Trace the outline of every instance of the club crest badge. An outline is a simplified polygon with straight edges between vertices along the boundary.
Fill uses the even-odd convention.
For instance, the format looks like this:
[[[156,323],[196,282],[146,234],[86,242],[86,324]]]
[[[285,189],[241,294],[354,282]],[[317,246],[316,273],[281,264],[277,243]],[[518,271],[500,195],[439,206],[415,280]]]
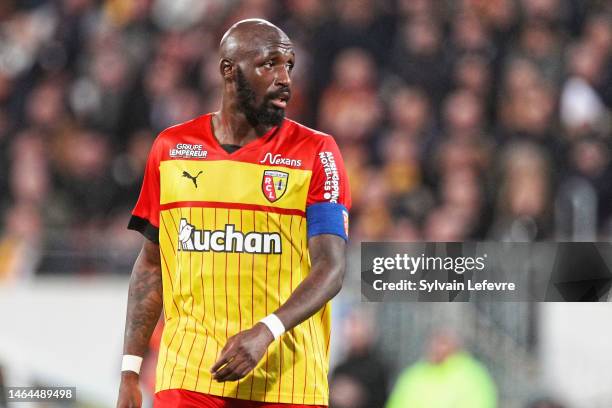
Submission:
[[[271,170],[265,170],[263,174],[262,185],[262,191],[267,200],[271,202],[274,202],[280,199],[284,194],[287,188],[289,174],[281,171]]]

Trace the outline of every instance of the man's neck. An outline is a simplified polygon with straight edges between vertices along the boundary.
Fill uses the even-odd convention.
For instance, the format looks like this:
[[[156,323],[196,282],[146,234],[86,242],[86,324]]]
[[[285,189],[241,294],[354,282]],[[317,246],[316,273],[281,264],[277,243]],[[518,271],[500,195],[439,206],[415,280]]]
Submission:
[[[252,126],[248,121],[243,113],[225,109],[222,108],[220,111],[213,113],[212,120],[212,128],[214,136],[221,145],[226,144],[242,146],[266,134],[273,126]]]

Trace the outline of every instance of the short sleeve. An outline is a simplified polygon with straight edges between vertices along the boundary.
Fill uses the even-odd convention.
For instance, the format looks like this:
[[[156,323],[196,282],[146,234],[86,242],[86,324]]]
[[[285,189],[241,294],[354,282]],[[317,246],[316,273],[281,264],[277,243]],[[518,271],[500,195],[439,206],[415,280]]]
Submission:
[[[351,205],[350,191],[343,160],[335,140],[330,136],[323,136],[323,142],[317,152],[313,167],[308,196],[306,210],[308,233],[308,237],[323,234],[331,234],[338,235],[347,241],[348,237],[349,212]]]
[[[159,243],[159,222],[160,200],[160,182],[159,167],[161,155],[159,149],[159,142],[156,140],[150,151],[145,169],[143,182],[138,200],[132,212],[132,216],[128,225],[128,228],[139,232],[152,242]]]

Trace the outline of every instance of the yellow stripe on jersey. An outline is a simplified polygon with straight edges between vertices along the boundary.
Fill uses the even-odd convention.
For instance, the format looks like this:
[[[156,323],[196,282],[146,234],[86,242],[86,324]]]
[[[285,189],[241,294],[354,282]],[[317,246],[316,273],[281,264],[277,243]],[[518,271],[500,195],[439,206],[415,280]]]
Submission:
[[[274,167],[242,162],[221,160],[217,161],[170,160],[161,162],[160,167],[161,184],[165,187],[161,189],[160,204],[200,201],[249,204],[299,210],[304,211],[312,171],[275,166]],[[266,171],[271,172],[271,180],[280,180],[276,173],[287,174],[286,180],[281,179],[281,183],[286,183],[285,188],[276,201],[267,200],[262,191],[262,182]],[[183,175],[183,172],[196,179],[195,183],[191,178]]]
[[[330,304],[326,306],[309,319],[289,331],[272,343],[263,359],[253,371],[240,381],[219,383],[212,379],[209,371],[229,337],[250,327],[284,303],[310,270],[310,262],[307,251],[307,230],[305,216],[274,213],[258,210],[197,207],[167,209],[160,212],[160,248],[162,264],[165,325],[157,368],[156,391],[179,388],[215,395],[257,401],[303,404],[326,405],[328,400],[327,382],[330,321]],[[279,233],[282,237],[282,253],[260,253],[182,250],[179,244],[180,220],[185,220],[197,230],[223,230],[229,223],[242,233]],[[260,190],[262,167],[233,162],[237,169],[228,170],[230,179],[259,180],[255,189],[251,184],[251,195]],[[219,176],[211,162],[201,167],[212,179],[198,178],[198,192]],[[177,183],[175,171],[185,169],[193,175],[198,167],[182,167],[163,165],[163,171]],[[304,171],[292,171],[289,175],[290,183],[302,177],[306,191],[310,174]],[[219,201],[208,195],[201,195],[196,200]],[[195,200],[193,188],[189,195],[190,200]],[[237,200],[229,192],[228,199]],[[178,194],[173,199],[180,199],[182,195]],[[191,180],[184,181],[194,187]]]

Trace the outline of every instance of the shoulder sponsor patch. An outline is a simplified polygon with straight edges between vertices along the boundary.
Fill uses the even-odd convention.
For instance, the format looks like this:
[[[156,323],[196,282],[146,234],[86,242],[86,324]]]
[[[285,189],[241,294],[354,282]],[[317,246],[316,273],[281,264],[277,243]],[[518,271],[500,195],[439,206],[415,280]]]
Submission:
[[[319,158],[323,167],[326,179],[324,186],[324,193],[323,198],[332,203],[337,203],[340,195],[339,174],[333,153],[328,151],[319,153]]]
[[[177,143],[176,146],[169,149],[169,156],[172,158],[192,158],[205,159],[207,156],[207,150],[205,150],[201,144],[195,144]]]

